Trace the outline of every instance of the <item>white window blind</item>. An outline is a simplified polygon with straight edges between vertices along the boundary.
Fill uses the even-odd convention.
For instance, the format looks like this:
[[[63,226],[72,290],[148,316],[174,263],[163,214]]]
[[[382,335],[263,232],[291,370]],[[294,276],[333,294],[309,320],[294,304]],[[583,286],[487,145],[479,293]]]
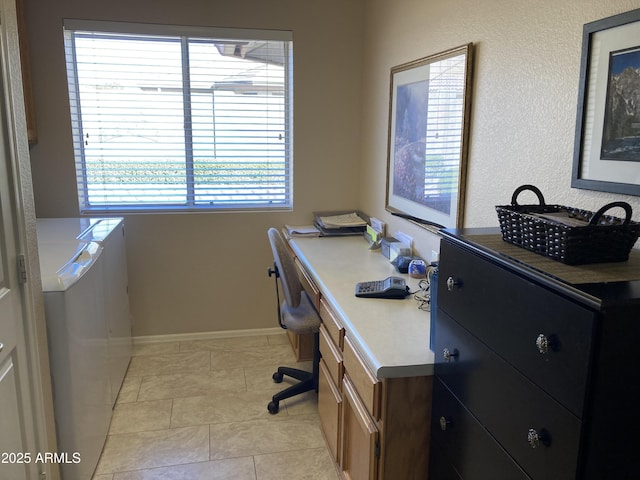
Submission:
[[[291,72],[292,47],[291,32],[215,30],[139,25],[65,21],[66,58],[79,200],[82,211],[109,211],[292,208]]]

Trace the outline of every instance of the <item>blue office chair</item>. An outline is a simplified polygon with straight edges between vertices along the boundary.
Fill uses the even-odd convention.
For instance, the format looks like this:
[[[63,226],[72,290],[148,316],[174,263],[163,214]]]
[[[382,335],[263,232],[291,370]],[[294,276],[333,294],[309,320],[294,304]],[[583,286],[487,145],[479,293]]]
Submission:
[[[279,413],[279,401],[305,392],[318,389],[319,354],[319,328],[321,321],[318,313],[301,285],[293,259],[288,251],[286,243],[277,229],[271,228],[267,231],[274,258],[274,269],[268,269],[269,276],[275,275],[276,290],[278,302],[278,322],[283,329],[287,329],[298,334],[314,334],[313,372],[309,372],[289,367],[279,367],[272,377],[276,383],[282,382],[284,374],[299,381],[299,382],[273,395],[272,400],[268,405],[268,411],[272,414]],[[279,278],[284,296],[283,304],[280,304],[278,285]]]

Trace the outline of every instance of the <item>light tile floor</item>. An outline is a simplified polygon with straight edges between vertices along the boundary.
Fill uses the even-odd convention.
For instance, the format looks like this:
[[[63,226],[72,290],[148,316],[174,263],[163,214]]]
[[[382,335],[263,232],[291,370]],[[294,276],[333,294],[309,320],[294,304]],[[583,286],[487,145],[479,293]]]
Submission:
[[[288,365],[310,370],[310,362],[296,363],[286,335],[279,335],[149,344],[134,346],[133,357],[115,407],[108,437],[93,480],[303,480],[335,480],[339,478],[321,433],[317,409],[317,395],[312,392],[281,402],[278,415],[269,414],[266,407],[273,393],[287,386],[287,378],[282,384],[275,384],[271,376],[279,365]]]

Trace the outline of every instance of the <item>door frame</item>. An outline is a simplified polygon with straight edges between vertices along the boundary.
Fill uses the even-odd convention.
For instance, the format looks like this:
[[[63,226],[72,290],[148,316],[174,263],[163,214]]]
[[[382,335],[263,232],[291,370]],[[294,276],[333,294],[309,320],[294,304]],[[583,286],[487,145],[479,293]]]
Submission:
[[[18,253],[24,256],[26,281],[21,287],[22,316],[21,323],[23,327],[19,335],[18,342],[24,353],[22,357],[26,364],[19,369],[18,374],[24,413],[31,414],[30,418],[25,418],[25,437],[32,454],[51,452],[56,452],[56,437],[45,318],[37,242],[35,208],[31,173],[18,37],[17,17],[15,0],[0,0],[0,34],[3,40],[1,54],[4,91],[0,92],[4,97],[7,113],[7,137],[11,175],[8,181],[14,201],[13,209],[16,225],[15,237]],[[60,480],[59,467],[49,462],[37,465],[41,480]]]

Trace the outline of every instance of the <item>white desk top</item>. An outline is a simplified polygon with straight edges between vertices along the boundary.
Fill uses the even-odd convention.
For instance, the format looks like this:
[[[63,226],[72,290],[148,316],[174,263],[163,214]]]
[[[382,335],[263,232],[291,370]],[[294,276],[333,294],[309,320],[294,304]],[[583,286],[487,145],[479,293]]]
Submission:
[[[400,275],[384,256],[378,251],[370,251],[366,241],[360,236],[332,237],[290,238],[290,245],[320,290],[325,300],[339,316],[349,337],[355,344],[369,366],[379,379],[387,377],[408,377],[433,375],[434,355],[429,349],[429,312],[419,310],[417,301],[410,296],[403,300],[355,298],[355,283],[362,281],[377,280],[392,275],[404,276],[412,292],[418,289],[418,280],[405,275]]]

